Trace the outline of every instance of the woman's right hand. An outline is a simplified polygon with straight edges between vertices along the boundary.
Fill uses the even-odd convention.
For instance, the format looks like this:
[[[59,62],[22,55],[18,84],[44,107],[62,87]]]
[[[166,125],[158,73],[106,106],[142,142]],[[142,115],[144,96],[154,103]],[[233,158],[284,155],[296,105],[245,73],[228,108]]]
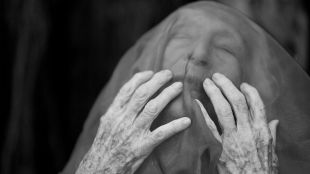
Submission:
[[[138,73],[122,87],[107,111],[101,118],[99,127],[94,141],[91,147],[81,162],[76,173],[81,174],[99,173],[110,174],[129,174],[134,173],[155,147],[168,138],[185,129],[190,125],[190,119],[186,117],[180,118],[163,125],[152,131],[149,130],[152,123],[168,103],[181,93],[182,89],[182,82],[176,82],[163,90],[153,99],[150,98],[162,87],[171,80],[173,75],[171,71],[165,70],[155,74],[150,71],[142,72]]]
[[[261,173],[262,174],[273,174],[277,173],[277,167],[278,163],[276,154],[275,153],[276,131],[278,120],[274,120],[267,124],[266,116],[263,103],[257,90],[253,87],[245,83],[242,84],[239,91],[230,80],[223,75],[216,72],[211,79],[205,79],[203,86],[213,105],[224,134],[220,135],[214,123],[203,106],[200,101],[196,100],[205,118],[207,124],[214,136],[222,145],[223,150],[219,160],[218,169],[221,174],[227,173],[238,174],[242,173],[247,174]],[[236,118],[234,120],[234,114]]]

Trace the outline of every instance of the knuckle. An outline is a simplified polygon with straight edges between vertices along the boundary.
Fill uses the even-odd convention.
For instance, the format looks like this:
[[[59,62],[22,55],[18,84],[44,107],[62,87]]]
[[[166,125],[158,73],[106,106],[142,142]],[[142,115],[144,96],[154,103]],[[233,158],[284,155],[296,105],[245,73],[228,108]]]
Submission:
[[[259,95],[254,95],[252,100],[253,100],[254,105],[261,107],[265,107],[262,105],[264,105],[262,100]]]
[[[173,131],[177,128],[178,124],[177,120],[174,120],[169,123],[171,128],[171,131]]]
[[[265,109],[264,105],[260,104],[256,104],[255,106],[257,107],[257,112],[258,110],[259,114],[261,114],[265,115]]]
[[[152,101],[150,101],[145,107],[144,112],[145,114],[150,116],[155,115],[158,113],[158,106],[156,102]]]
[[[263,103],[259,102],[253,102],[252,106],[252,110],[255,112],[252,114],[255,114],[255,116],[263,117],[266,116],[265,107]]]
[[[238,108],[239,109],[246,109],[247,107],[246,101],[244,96],[242,95],[236,94],[238,95],[233,96],[232,102],[234,106]]]
[[[264,134],[261,138],[262,144],[266,145],[271,144],[272,144],[272,138],[269,134],[263,133]]]
[[[161,140],[164,139],[164,138],[166,134],[165,132],[161,130],[162,131],[158,131],[154,136],[155,141]]]
[[[241,93],[235,92],[236,93],[232,93],[231,96],[231,97],[233,100],[234,101],[238,103],[245,102],[245,98]]]
[[[126,95],[131,93],[132,91],[133,90],[131,85],[127,82],[128,83],[124,84],[125,85],[121,88],[119,94],[120,92],[120,96],[121,95],[127,96]]]
[[[148,98],[148,91],[144,88],[141,88],[137,89],[137,90],[135,94],[135,99],[139,100],[143,100],[147,98]]]
[[[224,104],[223,106],[218,109],[218,113],[222,116],[224,117],[228,117],[232,115],[232,113],[231,109],[229,105]]]

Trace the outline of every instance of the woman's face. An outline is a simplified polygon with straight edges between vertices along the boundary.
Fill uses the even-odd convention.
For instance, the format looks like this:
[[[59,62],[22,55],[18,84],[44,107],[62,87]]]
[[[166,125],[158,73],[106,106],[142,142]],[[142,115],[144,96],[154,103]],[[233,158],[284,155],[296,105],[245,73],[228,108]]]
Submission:
[[[183,94],[171,104],[168,110],[174,113],[173,115],[177,117],[184,116],[185,112],[184,101],[186,106],[191,106],[192,99],[199,99],[206,105],[211,104],[203,90],[202,85],[204,79],[212,76],[213,73],[218,72],[223,73],[233,81],[236,85],[240,85],[240,77],[241,75],[239,61],[244,56],[243,51],[243,44],[240,36],[234,28],[228,24],[220,21],[222,20],[209,17],[203,12],[185,9],[180,12],[180,17],[173,27],[171,29],[170,34],[171,38],[168,42],[164,55],[163,68],[173,70],[175,77],[174,81],[183,81],[184,87]]]

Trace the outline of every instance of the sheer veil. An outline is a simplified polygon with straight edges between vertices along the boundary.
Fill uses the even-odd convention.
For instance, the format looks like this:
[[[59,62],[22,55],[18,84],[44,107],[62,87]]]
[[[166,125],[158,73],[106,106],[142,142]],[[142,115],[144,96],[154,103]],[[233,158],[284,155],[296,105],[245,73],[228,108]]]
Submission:
[[[153,128],[179,117],[188,116],[193,120],[190,128],[170,139],[156,148],[139,169],[136,173],[161,174],[193,173],[197,174],[216,173],[216,164],[221,152],[221,148],[204,123],[203,116],[192,101],[198,97],[206,107],[212,118],[217,122],[212,106],[208,98],[202,90],[202,82],[204,78],[209,77],[215,72],[220,72],[231,78],[237,87],[241,82],[246,82],[256,87],[263,98],[267,112],[268,120],[276,119],[280,120],[277,132],[277,142],[276,151],[280,162],[279,173],[309,173],[310,166],[310,78],[294,60],[274,39],[258,26],[239,12],[231,8],[219,4],[208,2],[198,2],[182,7],[170,15],[161,23],[142,37],[123,57],[116,68],[109,82],[102,91],[94,105],[89,115],[71,158],[63,173],[73,173],[84,155],[90,146],[96,133],[100,117],[108,107],[121,86],[135,73],[139,71],[149,70],[158,71],[162,69],[171,69],[176,77],[172,81],[184,81],[184,91],[179,97],[170,103],[153,124]]]

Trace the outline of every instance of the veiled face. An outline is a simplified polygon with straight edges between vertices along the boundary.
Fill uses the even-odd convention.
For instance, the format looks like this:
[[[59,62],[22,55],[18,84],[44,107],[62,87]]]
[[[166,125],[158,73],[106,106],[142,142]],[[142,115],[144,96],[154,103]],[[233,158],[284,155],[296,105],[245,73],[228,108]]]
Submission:
[[[84,127],[69,168],[73,171],[91,145],[95,136],[100,117],[107,109],[123,83],[130,78],[136,71],[149,70],[157,71],[161,69],[171,69],[175,74],[173,81],[182,81],[184,85],[183,93],[170,103],[166,108],[156,119],[153,128],[173,120],[177,117],[187,116],[192,120],[190,128],[159,145],[144,162],[137,173],[160,174],[165,173],[169,174],[186,173],[215,173],[215,165],[221,153],[220,146],[207,127],[201,114],[196,110],[192,108],[192,102],[196,97],[203,103],[212,119],[217,123],[212,104],[203,90],[202,83],[205,78],[210,76],[215,72],[223,73],[233,81],[235,85],[239,86],[240,82],[246,82],[257,88],[265,104],[268,120],[278,119],[280,123],[277,132],[277,149],[280,165],[279,172],[284,173],[308,173],[310,157],[309,148],[309,138],[310,112],[309,108],[310,98],[309,92],[310,86],[309,78],[280,45],[259,27],[236,10],[211,2],[203,1],[187,5],[174,13],[158,26],[149,32],[132,48],[124,56],[115,71],[109,83],[100,95],[94,106]]]
[[[180,10],[180,17],[171,28],[170,33],[171,38],[169,38],[164,55],[163,68],[171,69],[175,75],[175,81],[184,81],[184,90],[183,95],[173,102],[168,109],[171,115],[180,116],[184,116],[186,106],[191,106],[191,101],[196,98],[201,100],[208,106],[210,103],[203,90],[202,85],[203,80],[216,72],[221,72],[230,78],[236,85],[240,85],[240,80],[241,72],[239,62],[245,55],[243,41],[237,30],[231,25],[221,20],[220,18],[213,15],[209,15],[202,11],[188,9]]]

